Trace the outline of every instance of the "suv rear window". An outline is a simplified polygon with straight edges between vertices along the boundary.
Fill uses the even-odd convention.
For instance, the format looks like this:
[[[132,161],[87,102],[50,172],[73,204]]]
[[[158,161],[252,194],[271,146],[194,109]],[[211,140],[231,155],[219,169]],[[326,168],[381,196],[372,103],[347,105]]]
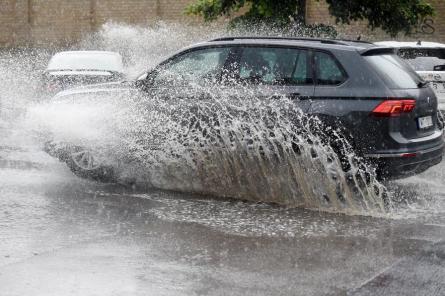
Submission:
[[[364,56],[364,57],[385,81],[388,84],[389,88],[397,89],[412,88],[418,88],[419,83],[423,80],[416,74],[412,68],[400,59],[397,55],[393,54],[384,54],[382,55],[376,55]]]
[[[301,49],[286,48],[260,47],[245,47],[242,50],[236,75],[240,82],[252,84],[287,85],[300,85],[313,84],[311,72],[309,55],[307,50]]]

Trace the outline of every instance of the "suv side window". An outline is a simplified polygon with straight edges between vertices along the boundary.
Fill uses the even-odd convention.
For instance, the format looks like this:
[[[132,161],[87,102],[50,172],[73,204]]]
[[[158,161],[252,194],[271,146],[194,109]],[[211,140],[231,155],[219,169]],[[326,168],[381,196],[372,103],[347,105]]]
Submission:
[[[241,83],[256,84],[283,85],[302,85],[313,84],[309,55],[307,50],[290,48],[256,47],[246,47],[242,48],[238,67],[235,68],[235,76]]]
[[[219,79],[226,60],[230,52],[230,48],[224,48],[211,48],[199,49],[185,53],[169,61],[158,69],[156,75],[153,79],[154,85],[161,85],[165,86],[178,85],[183,85],[193,83],[198,83],[215,82]]]
[[[315,66],[316,74],[316,80],[318,85],[337,85],[343,83],[347,78],[346,74],[344,71],[335,59],[329,54],[322,52],[317,51],[314,55]]]

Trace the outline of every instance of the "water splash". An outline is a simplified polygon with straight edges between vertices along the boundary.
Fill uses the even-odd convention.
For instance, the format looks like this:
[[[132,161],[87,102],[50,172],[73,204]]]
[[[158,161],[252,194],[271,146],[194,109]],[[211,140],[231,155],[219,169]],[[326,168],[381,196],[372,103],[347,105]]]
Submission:
[[[118,179],[129,181],[159,188],[276,203],[345,212],[384,212],[386,205],[384,200],[385,188],[376,179],[372,170],[362,165],[351,149],[345,150],[346,159],[349,163],[349,171],[344,173],[340,160],[335,152],[324,139],[329,136],[319,126],[320,122],[303,114],[290,99],[276,95],[261,100],[244,88],[241,93],[213,86],[209,89],[196,84],[192,93],[206,94],[198,99],[189,98],[174,100],[154,95],[126,92],[120,96],[87,95],[65,99],[35,108],[30,113],[35,127],[36,117],[42,119],[39,129],[49,131],[53,142],[85,147],[95,152],[97,158],[113,168]],[[329,137],[336,136],[348,147],[348,143],[333,130]]]

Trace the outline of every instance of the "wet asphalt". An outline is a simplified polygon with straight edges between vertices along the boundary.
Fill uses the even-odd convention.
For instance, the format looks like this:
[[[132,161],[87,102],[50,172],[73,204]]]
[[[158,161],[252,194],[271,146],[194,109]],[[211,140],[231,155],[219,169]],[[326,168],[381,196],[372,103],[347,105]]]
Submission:
[[[104,184],[80,179],[72,174],[65,166],[24,140],[17,140],[4,136],[0,144],[0,296],[25,295],[270,295],[445,295],[445,184],[443,163],[423,177],[412,178],[395,185],[396,190],[405,191],[412,201],[399,204],[403,210],[392,216],[378,217],[326,213],[319,211],[287,208],[264,203],[254,203],[154,190],[136,191],[131,188],[114,184]]]

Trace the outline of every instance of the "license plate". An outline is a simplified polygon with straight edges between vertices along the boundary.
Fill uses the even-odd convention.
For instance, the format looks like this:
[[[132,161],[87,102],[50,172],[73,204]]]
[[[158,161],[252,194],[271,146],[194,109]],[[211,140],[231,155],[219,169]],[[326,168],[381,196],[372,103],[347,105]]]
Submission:
[[[419,129],[425,129],[430,127],[434,125],[433,124],[432,116],[427,116],[423,117],[419,117],[418,119],[418,123]]]

